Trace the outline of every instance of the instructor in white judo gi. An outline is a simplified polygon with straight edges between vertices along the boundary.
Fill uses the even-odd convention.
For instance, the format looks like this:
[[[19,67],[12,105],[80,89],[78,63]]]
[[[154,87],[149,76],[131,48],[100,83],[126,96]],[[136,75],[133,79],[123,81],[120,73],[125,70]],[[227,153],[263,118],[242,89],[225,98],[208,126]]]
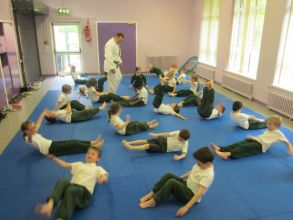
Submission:
[[[119,44],[123,41],[124,37],[123,33],[118,33],[108,41],[105,46],[105,55],[104,66],[104,70],[107,74],[108,80],[108,92],[113,93],[115,94],[118,87],[122,79],[122,75],[121,73],[120,66],[122,63],[121,54],[121,50]]]

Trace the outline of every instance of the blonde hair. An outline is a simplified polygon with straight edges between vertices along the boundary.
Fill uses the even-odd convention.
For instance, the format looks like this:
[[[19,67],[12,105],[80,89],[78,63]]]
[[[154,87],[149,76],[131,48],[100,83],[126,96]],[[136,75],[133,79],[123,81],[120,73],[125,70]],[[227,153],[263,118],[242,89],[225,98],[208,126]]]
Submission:
[[[277,115],[273,115],[273,116],[268,117],[266,121],[268,125],[269,124],[274,124],[279,127],[280,127],[281,123],[281,117]]]

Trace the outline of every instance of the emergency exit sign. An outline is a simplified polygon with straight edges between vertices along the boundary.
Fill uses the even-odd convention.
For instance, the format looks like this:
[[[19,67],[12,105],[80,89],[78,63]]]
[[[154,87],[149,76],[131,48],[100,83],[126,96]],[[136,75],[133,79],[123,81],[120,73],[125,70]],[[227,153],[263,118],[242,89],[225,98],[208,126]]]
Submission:
[[[70,13],[70,9],[68,8],[58,8],[57,11],[58,14],[63,15],[69,15]]]

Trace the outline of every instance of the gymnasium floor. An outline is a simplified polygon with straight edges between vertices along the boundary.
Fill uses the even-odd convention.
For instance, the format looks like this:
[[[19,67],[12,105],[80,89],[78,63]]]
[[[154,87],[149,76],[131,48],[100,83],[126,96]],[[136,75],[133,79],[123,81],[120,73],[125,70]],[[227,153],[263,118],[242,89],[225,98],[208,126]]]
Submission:
[[[124,149],[120,143],[124,137],[117,135],[112,127],[108,124],[106,111],[102,112],[93,120],[76,124],[62,124],[48,125],[45,121],[40,131],[45,137],[56,140],[75,138],[89,140],[101,133],[105,140],[101,164],[110,174],[110,182],[96,187],[92,204],[87,209],[77,212],[72,219],[93,220],[91,219],[111,220],[176,219],[175,214],[182,204],[171,201],[156,208],[143,210],[138,207],[138,201],[141,196],[148,192],[161,175],[170,171],[179,175],[189,170],[195,164],[191,153],[202,146],[208,145],[212,142],[224,145],[245,138],[248,134],[255,135],[260,134],[263,130],[253,131],[244,131],[234,126],[229,116],[230,108],[232,101],[223,95],[217,94],[215,103],[224,102],[227,106],[227,111],[222,118],[211,121],[204,121],[198,118],[194,107],[183,108],[181,113],[189,118],[186,122],[174,117],[154,114],[151,107],[152,95],[149,96],[149,103],[146,107],[136,108],[125,108],[123,112],[123,119],[126,114],[130,114],[133,120],[148,120],[157,119],[161,124],[154,132],[174,131],[183,128],[189,128],[192,134],[189,146],[189,156],[184,160],[174,162],[172,153],[151,155],[144,152],[128,151]],[[293,177],[293,160],[287,152],[287,147],[281,143],[272,147],[267,154],[238,160],[224,161],[216,157],[215,162],[215,181],[201,202],[190,210],[182,219],[212,220],[216,219],[235,220],[261,219],[266,220],[288,220],[293,218],[293,195],[292,191]],[[70,177],[70,172],[61,168],[42,156],[35,150],[24,143],[20,132],[18,132],[0,157],[0,205],[1,209],[0,218],[6,220],[43,219],[33,213],[36,204],[44,201],[58,179],[62,176]],[[35,109],[29,118],[35,121],[44,108],[52,108],[58,96],[61,83],[53,85]],[[134,91],[128,87],[129,77],[125,77],[119,89],[119,95],[131,95]],[[83,160],[84,155],[74,155],[61,158],[67,161],[72,162]],[[125,138],[129,140],[147,138],[149,133],[145,132]],[[83,103],[91,103],[73,91],[72,99],[80,99]],[[293,143],[292,131],[286,128],[281,128],[289,139]],[[177,102],[182,99],[165,96],[165,103]],[[147,77],[148,85],[155,85],[158,80],[154,77]],[[58,81],[71,82],[67,77]],[[244,112],[258,114],[246,108]]]

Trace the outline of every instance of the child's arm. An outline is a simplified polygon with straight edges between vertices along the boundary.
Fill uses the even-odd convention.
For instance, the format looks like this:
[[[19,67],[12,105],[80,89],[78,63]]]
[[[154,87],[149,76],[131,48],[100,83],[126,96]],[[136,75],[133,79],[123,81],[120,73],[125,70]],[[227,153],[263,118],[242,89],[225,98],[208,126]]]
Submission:
[[[124,123],[116,124],[115,127],[120,130],[121,130],[128,126],[128,125],[131,121],[131,119],[129,115],[126,116],[126,121]]]
[[[48,111],[46,108],[41,114],[38,119],[36,123],[36,131],[38,131],[42,124],[43,119],[45,116],[47,111]]]
[[[207,188],[203,187],[205,186],[200,186],[198,190],[191,199],[192,200],[190,200],[182,207],[177,211],[176,216],[182,216],[187,213],[190,208],[199,200],[197,199],[200,199],[205,192]]]
[[[184,116],[178,113],[176,113],[175,111],[171,114],[183,120],[187,120],[187,117]]]
[[[51,160],[61,167],[64,168],[71,169],[72,167],[72,165],[71,164],[64,161],[60,159],[53,155],[48,155],[47,158]]]
[[[179,155],[175,154],[174,156],[174,160],[179,160],[184,159],[187,155],[187,153],[185,152],[183,152]]]
[[[285,141],[286,146],[287,145],[289,153],[291,154],[292,157],[293,155],[293,148],[292,144],[288,141]]]
[[[72,112],[72,108],[71,107],[70,102],[67,102],[66,111],[66,113],[71,113]]]

